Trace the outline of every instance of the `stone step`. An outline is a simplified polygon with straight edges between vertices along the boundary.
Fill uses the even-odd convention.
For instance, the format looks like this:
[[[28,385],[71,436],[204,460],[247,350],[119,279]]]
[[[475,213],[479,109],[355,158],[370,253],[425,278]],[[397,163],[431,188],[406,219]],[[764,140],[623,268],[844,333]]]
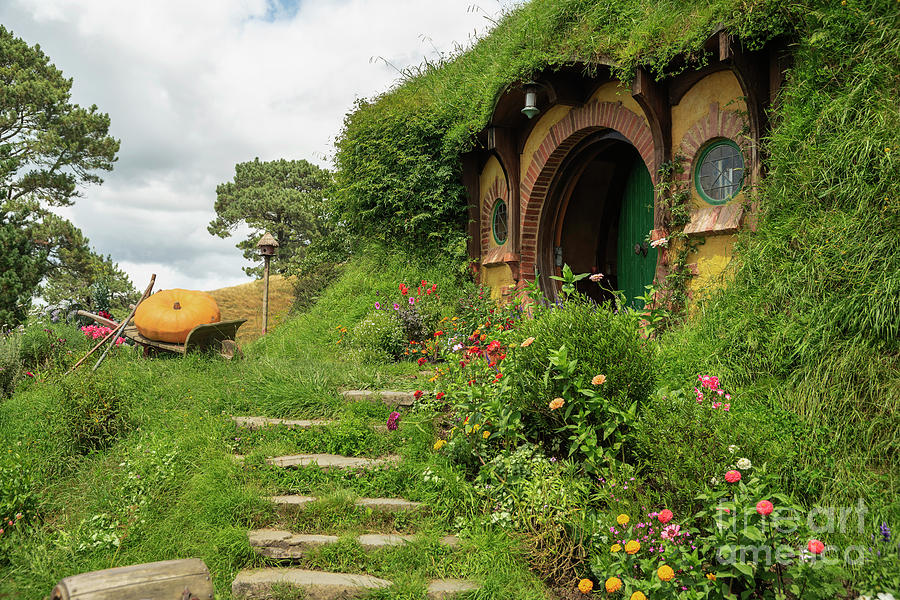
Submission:
[[[254,416],[232,416],[231,418],[237,427],[254,430],[272,426],[282,426],[292,428],[308,428],[320,426],[325,426],[334,422],[330,420],[315,419],[309,420],[296,420],[273,418]]]
[[[389,406],[401,406],[405,407],[412,406],[415,402],[415,397],[413,392],[407,392],[384,390],[379,391],[367,390],[346,390],[341,393],[344,399],[350,401],[368,400],[369,401],[379,400]]]
[[[305,600],[341,600],[363,596],[374,590],[390,587],[393,583],[387,580],[365,575],[346,574],[288,568],[245,569],[238,573],[232,585],[232,594],[235,598],[258,599],[269,599],[273,591],[285,587],[303,589]]]
[[[266,529],[248,531],[248,539],[250,544],[258,554],[270,558],[284,560],[294,559],[304,557],[309,551],[340,541],[337,535],[299,534],[284,530]],[[362,534],[355,539],[366,552],[375,551],[384,548],[406,544],[415,540],[417,536],[413,535],[383,534]],[[459,547],[459,539],[451,535],[440,539],[440,544],[453,548]]]
[[[269,465],[287,468],[311,466],[317,466],[324,470],[339,468],[370,468],[387,465],[398,465],[401,458],[395,454],[380,458],[350,457],[331,454],[296,454],[265,459]]]
[[[370,508],[377,512],[411,512],[420,509],[424,504],[399,498],[360,498],[355,501],[355,505],[362,508]],[[296,495],[282,495],[269,497],[269,500],[280,507],[292,509],[301,509],[311,503],[315,502],[319,499],[315,497]]]
[[[480,585],[476,582],[468,580],[454,579],[443,579],[429,582],[427,589],[427,596],[428,600],[447,600],[454,597],[459,594],[480,590]]]

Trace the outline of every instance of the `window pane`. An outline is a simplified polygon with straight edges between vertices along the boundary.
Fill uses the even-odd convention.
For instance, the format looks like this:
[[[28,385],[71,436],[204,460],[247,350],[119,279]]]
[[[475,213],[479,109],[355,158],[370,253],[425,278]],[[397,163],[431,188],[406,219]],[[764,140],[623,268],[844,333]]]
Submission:
[[[700,189],[710,202],[717,203],[723,203],[731,198],[739,192],[742,184],[743,176],[743,156],[736,146],[730,140],[717,143],[706,152],[695,174]]]

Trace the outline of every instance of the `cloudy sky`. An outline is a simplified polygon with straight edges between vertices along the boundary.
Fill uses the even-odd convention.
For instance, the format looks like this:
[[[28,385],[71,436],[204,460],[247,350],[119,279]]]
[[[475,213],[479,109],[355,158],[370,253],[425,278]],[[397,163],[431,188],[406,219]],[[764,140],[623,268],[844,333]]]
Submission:
[[[74,207],[61,211],[85,232],[98,252],[111,255],[142,290],[152,273],[157,273],[157,288],[211,289],[248,281],[241,269],[246,263],[234,245],[239,238],[219,239],[205,230],[213,216],[216,184],[232,179],[236,163],[254,159],[303,158],[327,167],[331,163],[334,139],[355,99],[382,93],[396,81],[399,70],[471,42],[473,34],[482,35],[508,0],[1,0],[0,22],[30,44],[38,44],[65,76],[73,79],[73,101],[84,106],[94,104],[111,117],[111,134],[122,141],[118,162],[102,186],[87,187]]]

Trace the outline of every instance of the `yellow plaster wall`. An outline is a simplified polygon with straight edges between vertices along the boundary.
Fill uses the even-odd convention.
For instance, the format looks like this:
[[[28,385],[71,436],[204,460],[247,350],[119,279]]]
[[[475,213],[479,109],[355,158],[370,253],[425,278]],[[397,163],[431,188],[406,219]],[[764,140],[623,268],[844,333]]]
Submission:
[[[499,180],[501,188],[506,185],[504,172],[499,161],[495,156],[491,156],[488,160],[480,175],[479,188],[482,197],[480,201],[482,205],[481,208],[483,215],[485,208],[484,203],[489,203],[488,209],[492,208],[495,198],[485,196],[493,186],[495,181]],[[494,242],[493,235],[488,235],[488,241],[489,249],[498,245]]]
[[[711,103],[717,102],[721,110],[746,112],[747,108],[740,85],[733,72],[726,70],[711,74],[697,82],[682,98],[678,105],[672,106],[672,130],[673,156],[679,152],[683,138],[699,119],[707,117]],[[699,207],[709,206],[699,195],[694,185],[692,176],[690,188],[691,195],[694,206]],[[743,202],[745,198],[743,191],[728,202]],[[685,168],[691,168],[693,157],[687,157]]]
[[[720,110],[743,112],[747,110],[746,104],[740,84],[732,72],[727,70],[714,73],[698,81],[682,98],[678,105],[672,106],[672,131],[673,155],[678,153],[685,135],[697,122],[709,114],[709,108],[712,103],[718,103]],[[693,294],[693,305],[705,293],[720,286],[724,283],[722,275],[731,260],[735,236],[731,235],[706,236],[704,244],[688,258],[688,262],[697,264],[697,274],[691,281],[689,286]],[[696,209],[711,206],[698,195],[691,172],[690,189],[692,204]],[[728,203],[746,201],[743,190]],[[692,169],[694,156],[686,157],[685,169]]]
[[[600,86],[594,93],[589,100],[589,102],[599,101],[600,102],[622,103],[623,107],[631,111],[642,118],[646,123],[647,119],[643,110],[633,97],[630,88],[617,81],[610,81]]]
[[[495,300],[500,300],[501,296],[502,288],[506,286],[514,286],[515,284],[510,267],[504,264],[484,267],[481,274],[482,280],[482,284],[488,286],[491,291],[491,298]]]
[[[723,273],[732,259],[733,247],[735,240],[734,234],[705,237],[705,243],[689,256],[688,262],[697,264],[697,275],[691,279],[689,288],[693,293],[692,305],[705,293],[719,287],[723,284]]]
[[[570,111],[572,107],[560,105],[555,105],[540,116],[539,120],[535,125],[525,143],[520,159],[521,169],[524,174],[530,165],[534,154],[553,126],[564,118]]]

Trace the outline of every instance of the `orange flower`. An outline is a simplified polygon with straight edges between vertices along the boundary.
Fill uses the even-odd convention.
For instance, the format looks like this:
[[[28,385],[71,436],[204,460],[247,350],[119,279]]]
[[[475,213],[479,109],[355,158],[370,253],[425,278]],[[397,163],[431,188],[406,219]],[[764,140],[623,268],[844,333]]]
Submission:
[[[606,376],[602,374],[598,374],[593,377],[591,381],[592,385],[600,385],[604,384],[606,380]]]
[[[707,573],[706,576],[707,579],[711,581],[715,581],[717,577],[714,573]]]
[[[635,540],[630,540],[632,541],[627,542],[625,546],[625,550],[627,554],[632,555],[638,552],[641,546],[639,542]]]
[[[605,581],[605,586],[607,593],[614,593],[620,590],[622,586],[622,582],[619,578],[615,577],[611,577]]]
[[[580,580],[578,584],[578,589],[581,593],[586,595],[590,593],[593,588],[593,584],[591,580],[586,578]]]
[[[551,410],[555,410],[560,408],[564,405],[564,401],[565,402],[563,398],[556,398],[549,403],[549,407]]]
[[[631,595],[630,600],[647,600],[647,598],[645,594],[640,591],[636,591]]]
[[[660,580],[666,582],[671,581],[674,577],[674,572],[672,568],[667,565],[663,565],[658,569],[657,574]]]
[[[529,346],[535,341],[535,337],[530,337],[526,339],[521,343],[520,347],[525,347]]]

